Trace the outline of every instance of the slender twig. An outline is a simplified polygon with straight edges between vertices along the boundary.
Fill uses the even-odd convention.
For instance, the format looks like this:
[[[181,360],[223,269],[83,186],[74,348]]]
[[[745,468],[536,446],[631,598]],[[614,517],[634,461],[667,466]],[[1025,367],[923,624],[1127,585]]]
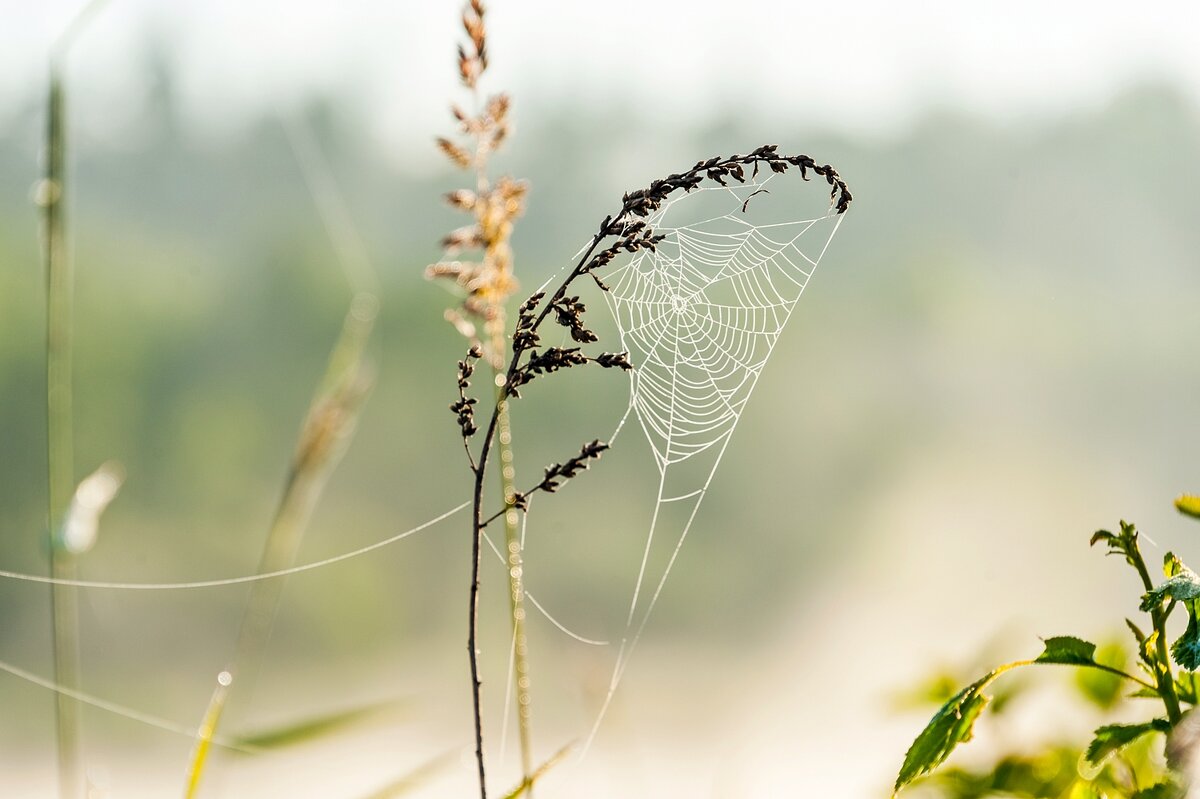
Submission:
[[[1121,669],[1098,663],[1088,664],[1087,667],[1107,673],[1113,676],[1129,680],[1145,688],[1152,690],[1156,690],[1156,686],[1140,678]]]
[[[482,518],[483,493],[486,468],[500,414],[494,412],[491,416],[478,459],[479,466],[474,470],[472,558],[471,579],[469,591],[469,610],[468,649],[472,688],[476,757],[481,799],[486,799],[486,772],[483,747],[483,732],[481,702],[481,683],[479,676],[477,635],[478,621],[478,603],[483,527]]]

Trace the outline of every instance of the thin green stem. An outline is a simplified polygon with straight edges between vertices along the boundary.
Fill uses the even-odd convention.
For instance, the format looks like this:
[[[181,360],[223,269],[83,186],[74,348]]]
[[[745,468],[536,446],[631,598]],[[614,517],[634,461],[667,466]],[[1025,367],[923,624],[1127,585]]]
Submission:
[[[47,527],[50,575],[57,580],[78,579],[76,556],[65,547],[60,537],[74,491],[72,323],[73,313],[73,268],[67,244],[65,209],[66,181],[65,58],[74,39],[105,1],[92,0],[75,15],[50,48],[46,138],[46,172],[36,195],[43,212],[43,257],[46,282],[46,409]],[[76,591],[72,586],[57,584],[50,589],[51,641],[54,681],[60,686],[74,691],[80,684],[79,618]],[[79,702],[64,692],[56,693],[55,725],[60,799],[80,795],[84,787]]]
[[[1131,681],[1151,690],[1157,690],[1157,686],[1136,676],[1117,668],[1098,663],[1095,663],[1088,667],[1114,675]]]
[[[56,61],[51,65],[46,136],[46,173],[37,195],[43,207],[44,264],[46,277],[46,418],[49,555],[51,577],[58,579],[77,579],[75,556],[63,546],[60,535],[74,488],[72,409],[72,331],[73,277],[65,229],[65,101],[61,65]],[[76,590],[70,586],[56,585],[51,589],[52,655],[55,683],[68,688],[77,689],[80,679],[79,629]],[[59,795],[65,798],[80,795],[83,785],[79,704],[72,698],[60,692],[56,697],[56,731]]]
[[[1175,680],[1168,649],[1166,623],[1169,612],[1165,612],[1160,604],[1155,604],[1149,612],[1157,634],[1155,643],[1157,656],[1155,675],[1157,690],[1165,706],[1169,723],[1173,726],[1181,720],[1182,712],[1175,684]],[[1137,571],[1146,591],[1150,592],[1154,589],[1154,585],[1135,539],[1127,548],[1128,559]]]
[[[524,602],[523,567],[523,548],[514,501],[516,496],[514,459],[508,401],[503,398],[501,389],[497,388],[497,428],[499,457],[501,462],[500,474],[504,512],[506,551],[509,582],[510,613],[513,633],[513,675],[516,696],[518,729],[523,778],[529,781],[533,770],[532,753],[530,674],[528,655],[528,644],[525,625],[526,613]]]
[[[1178,723],[1182,716],[1182,712],[1175,685],[1175,680],[1168,650],[1166,634],[1166,614],[1156,607],[1151,613],[1152,620],[1157,633],[1156,647],[1158,656],[1159,666],[1156,670],[1159,692],[1167,712],[1168,719],[1171,725]]]

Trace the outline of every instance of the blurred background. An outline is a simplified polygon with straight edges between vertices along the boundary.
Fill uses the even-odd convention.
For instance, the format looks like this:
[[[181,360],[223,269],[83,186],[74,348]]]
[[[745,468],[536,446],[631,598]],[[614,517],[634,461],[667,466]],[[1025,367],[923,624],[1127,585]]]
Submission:
[[[754,0],[727,6],[621,0],[602,5],[497,0],[488,7],[490,66],[482,90],[511,92],[517,129],[494,169],[531,180],[528,210],[515,231],[516,274],[530,290],[564,264],[628,190],[705,158],[773,143],[835,165],[857,198],[763,376],[592,752],[549,773],[539,797],[885,796],[906,748],[931,712],[904,710],[895,699],[935,670],[1031,656],[1049,634],[1110,637],[1137,601],[1128,573],[1086,548],[1091,531],[1129,518],[1153,538],[1148,560],[1170,548],[1195,561],[1200,545],[1170,500],[1200,486],[1200,224],[1200,62],[1193,49],[1200,11],[1192,2],[1159,3],[1152,15],[1083,3],[793,4]],[[296,120],[314,132],[382,285],[377,387],[299,551],[302,563],[344,552],[410,528],[469,498],[470,483],[449,404],[463,341],[441,315],[457,299],[421,275],[458,219],[439,198],[466,181],[434,151],[433,137],[452,132],[447,103],[467,100],[456,81],[459,3],[111,0],[81,33],[68,58],[70,221],[76,270],[76,459],[79,476],[114,458],[128,477],[81,569],[87,578],[138,581],[205,579],[253,573],[301,422],[351,296],[281,123]],[[470,796],[473,770],[465,628],[470,532],[464,513],[395,545],[291,580],[252,696],[228,712],[232,732],[364,703],[398,699],[400,709],[343,735],[257,759],[223,756],[213,765],[205,795],[358,797],[431,761],[438,764],[414,795]],[[0,65],[0,565],[45,574],[44,286],[32,189],[40,175],[48,52],[80,4],[58,0],[5,7]],[[618,447],[560,496],[541,498],[528,526],[527,586],[562,623],[588,638],[619,639],[655,495],[655,471],[640,433],[626,431]],[[246,586],[188,592],[82,591],[84,691],[193,726],[234,641]],[[626,406],[626,381],[610,373],[556,378],[514,408],[518,484],[611,430]],[[577,643],[534,615],[530,623],[535,741],[543,757],[588,733],[616,651]],[[116,797],[160,796],[179,790],[191,741],[91,708],[83,716],[89,770]],[[43,688],[0,675],[0,796],[53,794],[53,695]],[[508,640],[504,571],[492,561],[484,567],[484,682],[495,789],[519,779],[513,733],[499,745]],[[50,675],[48,590],[28,583],[0,582],[0,661]],[[1090,726],[1033,702],[1014,740]]]

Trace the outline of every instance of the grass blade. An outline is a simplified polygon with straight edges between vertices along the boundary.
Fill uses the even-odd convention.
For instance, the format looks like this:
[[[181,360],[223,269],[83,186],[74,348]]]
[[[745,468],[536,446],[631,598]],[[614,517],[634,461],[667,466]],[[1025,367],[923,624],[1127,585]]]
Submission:
[[[399,705],[399,701],[384,701],[314,716],[291,722],[254,733],[236,736],[235,740],[240,746],[254,751],[284,748],[336,733],[378,716]]]

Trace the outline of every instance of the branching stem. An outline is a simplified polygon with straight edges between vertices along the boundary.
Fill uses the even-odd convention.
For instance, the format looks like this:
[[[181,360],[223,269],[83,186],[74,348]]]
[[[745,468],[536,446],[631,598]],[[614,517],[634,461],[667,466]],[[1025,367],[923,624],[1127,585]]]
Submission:
[[[469,616],[468,649],[471,675],[477,764],[481,799],[486,799],[486,772],[484,758],[481,701],[481,683],[479,677],[477,633],[478,623],[478,602],[483,529],[482,510],[486,468],[498,422],[498,413],[493,410],[481,447],[477,468],[474,473],[473,504],[472,566],[469,596]]]
[[[1157,634],[1155,643],[1159,665],[1155,670],[1157,690],[1164,704],[1170,724],[1173,726],[1181,720],[1182,712],[1175,684],[1175,680],[1168,649],[1166,623],[1170,610],[1164,610],[1159,602],[1148,611]],[[1150,592],[1155,588],[1140,550],[1135,544],[1129,547],[1129,560],[1137,571],[1146,591]]]

